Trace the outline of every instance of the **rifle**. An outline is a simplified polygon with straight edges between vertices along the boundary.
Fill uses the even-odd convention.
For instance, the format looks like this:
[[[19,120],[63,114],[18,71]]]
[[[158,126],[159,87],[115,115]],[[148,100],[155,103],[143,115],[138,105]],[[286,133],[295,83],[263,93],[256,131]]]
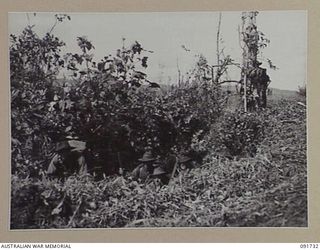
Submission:
[[[173,168],[169,182],[170,183],[174,176],[178,166],[178,160],[176,156],[175,157],[175,161],[174,168]]]

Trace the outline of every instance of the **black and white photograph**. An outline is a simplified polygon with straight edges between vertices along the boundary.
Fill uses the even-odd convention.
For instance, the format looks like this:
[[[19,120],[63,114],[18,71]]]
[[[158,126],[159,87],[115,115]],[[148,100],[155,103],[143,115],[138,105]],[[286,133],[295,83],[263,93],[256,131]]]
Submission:
[[[9,218],[11,230],[32,229],[141,228],[219,228],[223,227],[284,228],[308,228],[307,145],[307,11],[290,10],[282,11],[100,12],[8,12],[8,52],[10,60],[11,177]]]

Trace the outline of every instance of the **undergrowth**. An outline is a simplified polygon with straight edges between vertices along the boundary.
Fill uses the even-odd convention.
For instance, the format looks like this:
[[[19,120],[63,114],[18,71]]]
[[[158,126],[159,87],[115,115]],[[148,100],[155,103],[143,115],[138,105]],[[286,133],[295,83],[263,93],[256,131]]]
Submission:
[[[167,185],[160,185],[156,179],[147,184],[142,184],[132,180],[128,177],[110,176],[99,182],[94,181],[91,176],[71,176],[63,183],[57,180],[50,180],[44,177],[35,179],[28,177],[23,179],[12,175],[11,224],[11,229],[28,228],[95,228],[118,227],[231,227],[286,227],[307,226],[307,176],[306,153],[306,110],[295,101],[281,100],[275,102],[267,109],[253,115],[265,124],[264,135],[260,141],[255,143],[256,151],[254,156],[246,155],[239,157],[226,157],[218,152],[228,148],[213,139],[217,136],[216,130],[210,132],[211,137],[197,143],[207,149],[208,153],[202,166],[183,173],[176,177]]]

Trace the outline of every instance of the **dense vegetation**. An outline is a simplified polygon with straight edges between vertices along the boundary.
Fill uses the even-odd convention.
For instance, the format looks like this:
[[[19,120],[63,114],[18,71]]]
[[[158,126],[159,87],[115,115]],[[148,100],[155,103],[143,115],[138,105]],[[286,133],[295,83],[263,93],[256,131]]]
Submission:
[[[12,153],[11,228],[121,227],[180,226],[307,226],[306,119],[306,109],[296,103],[299,97],[283,100],[273,100],[266,109],[245,113],[237,109],[227,110],[226,94],[222,87],[199,76],[203,69],[195,66],[193,81],[179,86],[171,86],[164,90],[156,83],[149,81],[144,71],[147,66],[149,52],[137,41],[128,47],[124,46],[113,55],[108,55],[98,63],[93,60],[94,45],[83,36],[77,39],[81,54],[60,54],[64,43],[49,32],[42,38],[38,37],[32,27],[28,27],[17,37],[11,34],[10,59],[11,85]],[[85,176],[70,176],[65,182],[48,178],[45,173],[55,142],[64,139],[67,135],[76,136],[87,143],[93,153],[105,148],[109,152],[127,152],[129,156],[124,163],[127,174],[120,176],[113,173],[102,180],[97,181],[89,174]],[[180,173],[167,185],[161,185],[157,180],[144,184],[132,180],[129,173],[143,152],[150,146],[159,157],[190,151],[197,157],[200,166],[189,171]],[[60,23],[69,16],[56,16]],[[61,72],[72,76],[61,79]]]

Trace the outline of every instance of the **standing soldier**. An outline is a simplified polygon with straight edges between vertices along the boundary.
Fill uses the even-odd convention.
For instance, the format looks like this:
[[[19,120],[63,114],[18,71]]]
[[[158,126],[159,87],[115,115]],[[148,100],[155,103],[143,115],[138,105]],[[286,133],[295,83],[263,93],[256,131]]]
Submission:
[[[76,173],[81,175],[88,173],[88,168],[86,160],[84,154],[86,147],[86,143],[81,141],[73,140],[64,141],[57,143],[55,151],[56,152],[50,162],[47,172],[48,175],[59,178],[64,178]]]

